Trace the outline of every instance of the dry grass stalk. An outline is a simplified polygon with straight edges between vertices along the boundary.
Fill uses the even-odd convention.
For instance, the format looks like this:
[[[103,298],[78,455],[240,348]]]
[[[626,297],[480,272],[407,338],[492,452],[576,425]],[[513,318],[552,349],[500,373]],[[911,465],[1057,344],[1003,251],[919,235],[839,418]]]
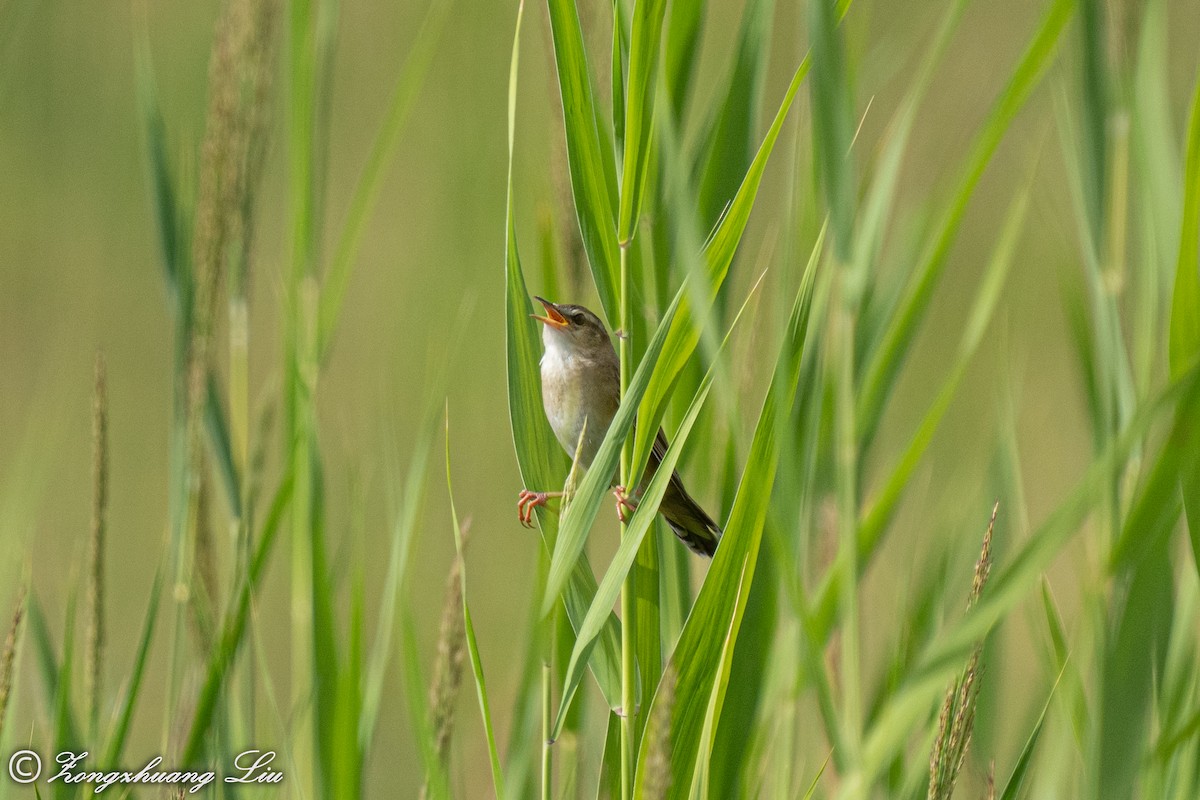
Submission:
[[[646,797],[652,800],[662,800],[667,797],[671,787],[670,752],[670,719],[674,704],[677,678],[677,673],[674,663],[669,663],[665,670],[659,690],[661,697],[655,702],[652,715],[647,724],[646,732],[651,738],[645,767],[647,771],[646,784]]]
[[[196,328],[198,337],[210,336],[216,291],[228,261],[232,263],[231,279],[241,286],[250,242],[253,194],[261,171],[266,142],[275,20],[278,15],[277,0],[227,0],[219,19],[209,67],[209,101],[203,145],[193,253],[196,275]]]
[[[0,738],[2,738],[11,690],[14,670],[16,647],[25,610],[26,591],[23,583],[20,589],[8,633],[5,639],[3,650],[0,654]]]
[[[202,480],[205,468],[201,432],[207,394],[218,288],[226,271],[239,290],[243,289],[253,196],[265,149],[267,95],[269,91],[277,0],[225,0],[218,22],[209,65],[209,101],[202,149],[192,257],[194,274],[190,345],[187,366],[188,530],[198,538],[201,526]]]
[[[430,719],[434,742],[434,754],[443,766],[447,764],[449,747],[454,725],[454,714],[462,678],[466,649],[461,573],[462,566],[461,559],[454,557],[447,578],[437,648],[437,654],[430,691]],[[463,522],[462,535],[464,552],[467,545],[470,523],[469,519]],[[429,776],[427,776],[420,794],[421,799],[429,797]]]
[[[89,572],[86,663],[85,668],[85,694],[88,703],[89,719],[93,732],[98,721],[102,680],[103,654],[105,639],[104,588],[104,562],[108,492],[108,413],[106,365],[102,354],[97,353],[94,370],[93,419],[93,500],[89,541]]]
[[[979,689],[980,663],[983,642],[978,642],[961,675],[948,689],[939,715],[938,732],[930,756],[929,800],[949,800],[952,796],[957,778],[963,767],[972,736]],[[971,609],[978,600],[989,576],[992,562],[991,543],[999,504],[995,503],[983,541],[980,555],[975,567],[971,590],[968,597],[967,610]]]

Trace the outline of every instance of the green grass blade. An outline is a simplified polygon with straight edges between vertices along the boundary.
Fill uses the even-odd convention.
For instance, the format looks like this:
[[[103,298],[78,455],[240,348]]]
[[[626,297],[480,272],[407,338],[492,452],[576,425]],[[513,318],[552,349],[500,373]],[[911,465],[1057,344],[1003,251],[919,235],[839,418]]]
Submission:
[[[181,763],[192,764],[199,763],[205,747],[205,739],[213,722],[219,700],[227,679],[231,673],[230,667],[244,637],[249,614],[251,596],[262,579],[285,514],[292,502],[292,479],[287,475],[278,488],[256,538],[257,543],[250,568],[233,607],[226,613],[217,647],[209,659],[204,682],[197,700],[192,722],[182,753]]]
[[[1089,722],[1089,714],[1081,676],[1069,659],[1070,653],[1064,628],[1050,592],[1048,582],[1043,578],[1041,594],[1043,613],[1053,649],[1054,664],[1060,675],[1059,681],[1065,681],[1066,685],[1064,689],[1068,694],[1066,702],[1071,715],[1071,720],[1078,745],[1082,748],[1087,734]]]
[[[156,572],[149,599],[141,634],[129,676],[114,720],[112,732],[108,735],[108,743],[102,764],[103,768],[108,769],[118,766],[124,750],[133,716],[139,697],[155,629],[161,595],[163,576],[163,565]]]
[[[234,461],[229,430],[216,376],[210,372],[208,376],[204,413],[204,420],[210,445],[210,452],[215,463],[232,517],[240,518],[242,514],[240,489],[241,485],[237,467]]]
[[[311,618],[309,636],[312,685],[307,706],[311,708],[310,716],[314,723],[314,729],[318,774],[323,791],[329,796],[338,796],[343,775],[342,758],[345,737],[357,745],[357,736],[352,731],[347,738],[339,729],[341,687],[346,675],[336,632],[336,602],[334,598],[334,569],[326,550],[325,521],[325,499],[326,495],[323,462],[313,429],[313,439],[308,450],[309,489],[311,493],[308,504],[303,504],[298,496],[293,506],[293,521],[301,517],[311,549],[307,586],[310,593]]]
[[[486,736],[494,790],[498,800],[503,800],[505,786],[502,769],[495,740],[494,729],[484,674],[472,619],[469,608],[466,581],[466,571],[462,539],[462,529],[455,505],[451,478],[450,455],[449,418],[447,407],[445,434],[445,460],[447,488],[454,534],[454,539],[460,584],[465,631],[469,657],[476,684],[477,695]]]
[[[926,649],[888,705],[874,723],[865,741],[863,767],[865,779],[869,781],[903,748],[914,725],[934,707],[946,684],[978,641],[1035,586],[1054,558],[1078,530],[1111,479],[1113,472],[1145,434],[1152,422],[1173,405],[1187,385],[1181,381],[1175,381],[1139,410],[1125,430],[1091,466],[1073,492],[1012,556],[1006,568],[993,574],[988,591],[970,613]]]
[[[879,288],[865,279],[878,259],[888,221],[896,204],[895,197],[904,157],[917,115],[932,80],[932,76],[946,49],[969,0],[956,0],[947,9],[940,26],[899,108],[889,123],[885,140],[875,164],[870,186],[865,195],[859,215],[853,255],[853,274],[864,282],[863,291],[871,293]],[[871,322],[869,303],[862,322]],[[859,325],[859,337],[867,332],[864,325]]]
[[[737,635],[752,581],[780,449],[779,432],[790,412],[797,389],[800,364],[807,335],[816,259],[810,261],[797,294],[773,377],[760,414],[745,469],[722,540],[672,656],[666,672],[678,675],[671,710],[670,785],[679,791],[692,785],[696,762],[707,758],[703,741],[711,697],[713,705],[714,722],[718,722],[724,694],[718,683],[728,631],[729,647],[736,646]],[[647,742],[644,738],[638,754],[637,797],[645,797]],[[647,715],[653,718],[660,696],[657,692]]]
[[[856,191],[850,143],[853,133],[853,101],[848,79],[842,40],[837,29],[835,0],[808,0],[808,16],[814,79],[810,82],[814,151],[819,162],[833,233],[834,251],[840,263],[849,263],[854,233],[854,216]]]
[[[1026,50],[976,138],[962,172],[959,184],[909,282],[899,308],[884,333],[881,342],[868,361],[859,392],[857,427],[865,443],[870,443],[882,413],[884,404],[915,334],[918,324],[924,317],[958,231],[968,203],[984,171],[1013,120],[1048,67],[1064,29],[1073,12],[1073,0],[1055,0],[1043,19],[1035,36]]]
[[[1052,688],[1028,738],[1025,743],[1020,753],[1009,778],[999,796],[1001,800],[1017,800],[1027,775],[1055,692],[1062,679],[1062,671]]]
[[[73,750],[82,745],[74,718],[72,685],[74,666],[74,649],[76,618],[76,590],[74,586],[68,591],[63,632],[63,647],[61,664],[58,669],[57,691],[55,701],[53,729],[54,744],[56,751]],[[70,798],[72,794],[71,788],[64,783],[56,786],[55,797]]]
[[[562,640],[573,641],[574,633],[567,624],[563,624],[558,612],[545,625],[540,616],[541,585],[544,581],[547,560],[543,552],[537,552],[537,581],[531,593],[521,653],[518,684],[515,692],[505,756],[506,794],[511,797],[533,797],[538,791],[540,751],[544,748],[549,726],[545,721],[552,712],[550,702],[544,702],[543,691],[548,692],[553,677],[545,674],[554,661]]]
[[[745,614],[743,608],[743,613],[734,615],[724,636],[716,663],[716,671],[699,735],[695,763],[692,769],[692,782],[693,792],[707,798],[713,791],[711,778],[713,750],[731,675],[736,646],[742,631]],[[744,562],[740,580],[736,586],[736,596],[743,598],[743,604],[748,605],[752,583],[747,585],[747,580],[752,581],[757,565],[757,558],[753,564],[748,560]],[[759,576],[760,580],[771,580],[770,574],[766,576]],[[731,754],[721,754],[726,758]]]
[[[553,552],[543,604],[543,614],[547,613],[562,591],[569,575],[582,553],[589,533],[616,471],[623,444],[633,427],[639,404],[656,371],[655,366],[661,354],[665,356],[664,346],[673,320],[684,296],[685,286],[679,292],[664,315],[639,364],[600,446],[569,504],[564,507],[558,540]],[[631,473],[640,475],[646,461],[636,462]],[[630,481],[636,486],[640,481]]]
[[[56,740],[64,737],[69,743],[77,743],[82,741],[79,735],[79,728],[75,722],[69,705],[63,710],[59,705],[61,693],[60,682],[65,679],[57,657],[43,611],[33,592],[28,595],[28,613],[31,633],[36,651],[37,662],[43,687],[45,707],[48,715],[54,718],[56,726],[66,726],[56,734]]]
[[[960,341],[951,370],[911,439],[860,522],[858,534],[858,569],[862,573],[878,548],[896,512],[904,491],[932,441],[983,339],[998,302],[1024,226],[1030,193],[1028,187],[1014,199],[974,303],[967,317],[968,323]],[[818,630],[829,632],[833,624],[843,574],[832,569],[818,592],[814,613]]]
[[[529,316],[532,311],[516,240],[512,183],[512,151],[514,143],[517,81],[519,60],[519,14],[510,72],[508,118],[509,174],[507,201],[505,283],[506,347],[509,411],[510,422],[518,465],[525,487],[545,487],[562,485],[565,472],[565,461],[542,410],[538,361],[537,325]],[[620,638],[619,625],[614,614],[609,620],[590,666],[611,709],[620,706]],[[596,589],[596,582],[585,555],[578,562],[571,574],[564,597],[564,604],[573,627],[577,628],[590,605]],[[546,549],[553,553],[557,540],[557,519],[540,508],[537,513]]]
[[[627,246],[634,236],[647,178],[654,122],[655,89],[662,39],[662,30],[667,0],[638,0],[634,6],[629,52],[629,74],[626,95],[624,146],[622,164],[623,174],[619,204],[617,234],[620,246]]]
[[[1158,542],[1121,583],[1125,584],[1124,597],[1111,601],[1107,614],[1115,626],[1115,634],[1106,642],[1099,710],[1099,797],[1115,800],[1133,797],[1143,754],[1138,743],[1148,742],[1147,727],[1154,686],[1162,678],[1168,637],[1171,627],[1174,585],[1170,544],[1166,536],[1147,531],[1145,535],[1157,538]],[[1174,504],[1178,516],[1178,502]]]
[[[770,51],[770,35],[775,0],[754,0],[745,7],[734,62],[722,92],[720,103],[714,108],[700,147],[702,163],[697,184],[699,224],[704,232],[712,229],[726,205],[734,195],[753,159],[757,144],[757,129]]]
[[[663,58],[665,77],[670,108],[676,120],[681,119],[688,104],[689,91],[695,72],[695,66],[701,35],[701,28],[708,0],[694,0],[686,3],[671,3],[668,11]]]
[[[1098,253],[1104,235],[1107,188],[1109,105],[1109,92],[1106,62],[1107,40],[1105,26],[1105,9],[1103,0],[1079,0],[1082,64],[1082,107],[1084,116],[1082,162],[1084,201],[1090,240]]]
[[[597,122],[592,75],[587,59],[579,16],[574,0],[549,0],[548,4],[563,114],[572,191],[581,235],[604,313],[611,324],[618,320],[618,260],[616,230],[616,200],[610,190],[616,175],[612,153],[604,148]]]
[[[434,743],[435,733],[431,728],[426,698],[427,684],[421,680],[420,658],[415,638],[416,622],[406,614],[401,624],[401,643],[404,665],[401,675],[408,713],[412,730],[424,768],[425,786],[433,800],[447,800],[451,797],[446,769],[438,755]]]
[[[368,160],[355,186],[346,221],[343,225],[324,283],[317,320],[318,354],[327,353],[349,282],[364,230],[377,201],[387,166],[391,163],[416,96],[428,72],[446,18],[453,2],[433,2],[429,7],[403,65],[393,91],[383,123],[375,138]]]
[[[706,374],[695,394],[657,470],[644,491],[614,557],[600,583],[594,599],[578,631],[577,639],[569,660],[565,682],[551,738],[558,737],[572,702],[594,643],[619,595],[647,532],[652,529],[660,505],[687,440],[707,398],[717,371],[715,365]],[[722,343],[722,350],[741,316],[740,311]]]
[[[1200,232],[1200,80],[1197,80],[1192,99],[1187,141],[1182,225],[1175,282],[1172,298],[1169,337],[1169,356],[1172,375],[1179,375],[1200,351]],[[1200,570],[1200,456],[1194,450],[1181,470],[1184,504],[1195,563]]]
[[[620,755],[620,718],[614,713],[609,713],[608,722],[601,761],[601,770],[596,795],[597,800],[620,800]]]
[[[712,754],[707,769],[710,795],[716,797],[733,797],[751,786],[756,760],[753,748],[756,724],[768,698],[764,667],[774,668],[782,660],[771,649],[776,640],[779,617],[779,570],[771,549],[760,549],[755,574],[738,634],[737,644],[723,673],[724,697],[720,718],[712,737]]]
[[[612,4],[612,22],[613,32],[611,56],[611,91],[612,121],[614,137],[614,152],[620,154],[624,153],[626,124],[626,65],[628,61],[628,50],[629,28],[622,10],[622,3],[615,0]]]
[[[635,440],[633,463],[637,465],[645,463],[672,390],[680,373],[690,358],[700,340],[702,325],[697,322],[706,318],[721,289],[747,226],[768,161],[796,95],[809,70],[809,60],[805,58],[795,72],[775,117],[728,210],[705,247],[703,255],[706,283],[703,287],[692,287],[683,298],[662,350],[664,356],[655,369],[639,414],[641,420]],[[692,303],[701,300],[703,304],[693,309]]]
[[[376,629],[375,643],[367,666],[358,732],[359,747],[365,750],[375,732],[387,668],[392,652],[391,642],[398,601],[407,572],[407,566],[417,525],[425,487],[428,459],[436,424],[436,416],[430,414],[422,427],[409,464],[400,510],[393,524],[392,543],[380,603],[380,613]]]
[[[170,160],[167,150],[167,135],[154,79],[147,35],[144,31],[136,55],[137,95],[149,165],[150,194],[157,230],[162,263],[167,284],[173,294],[191,285],[190,278],[181,279],[181,272],[188,270],[190,247],[187,241],[189,226],[182,223],[175,181],[170,168]]]

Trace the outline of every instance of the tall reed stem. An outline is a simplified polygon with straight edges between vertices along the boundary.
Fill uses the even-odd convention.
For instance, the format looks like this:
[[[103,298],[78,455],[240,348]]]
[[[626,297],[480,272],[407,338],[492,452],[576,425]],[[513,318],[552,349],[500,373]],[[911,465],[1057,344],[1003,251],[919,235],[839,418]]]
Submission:
[[[833,346],[835,350],[835,415],[836,425],[835,446],[837,478],[838,558],[841,563],[842,593],[840,600],[842,631],[841,667],[843,703],[843,740],[848,747],[847,762],[857,768],[862,716],[860,694],[857,558],[857,443],[854,386],[854,359],[855,315],[847,265],[839,264],[838,303],[834,318]]]
[[[541,767],[541,800],[550,800],[552,792],[551,731],[552,724],[551,693],[551,664],[549,658],[544,658],[542,665],[542,738]],[[551,622],[551,631],[557,626]]]
[[[621,597],[621,619],[622,625],[621,648],[622,707],[621,732],[621,800],[631,800],[633,793],[634,747],[636,704],[636,667],[634,661],[634,574],[632,569],[624,580]],[[622,402],[626,396],[632,365],[632,357],[629,338],[629,292],[628,241],[620,245],[620,315],[618,337],[618,348],[620,367],[620,390]],[[620,463],[620,485],[630,492],[632,452],[631,441],[627,438],[623,446]],[[622,539],[627,535],[627,526],[622,520],[620,527]]]

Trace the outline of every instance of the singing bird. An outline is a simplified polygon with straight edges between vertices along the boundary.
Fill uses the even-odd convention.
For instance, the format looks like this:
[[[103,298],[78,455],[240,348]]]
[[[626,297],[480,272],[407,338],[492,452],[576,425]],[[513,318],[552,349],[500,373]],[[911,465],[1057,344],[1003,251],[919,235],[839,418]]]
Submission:
[[[540,367],[544,410],[556,437],[568,454],[574,456],[577,446],[582,466],[590,466],[618,409],[620,398],[620,370],[618,357],[604,324],[594,313],[579,305],[557,304],[535,296],[545,309],[545,315],[533,315],[543,326],[544,353]],[[685,545],[695,553],[710,557],[714,554],[722,532],[720,528],[687,492],[677,472],[673,472],[658,511]],[[522,524],[530,525],[534,508],[563,493],[523,490],[518,499],[518,512]],[[656,472],[667,449],[667,441],[660,427],[650,456],[646,482]],[[635,508],[636,500],[629,497],[625,487],[614,486],[618,514],[624,522],[627,511]]]

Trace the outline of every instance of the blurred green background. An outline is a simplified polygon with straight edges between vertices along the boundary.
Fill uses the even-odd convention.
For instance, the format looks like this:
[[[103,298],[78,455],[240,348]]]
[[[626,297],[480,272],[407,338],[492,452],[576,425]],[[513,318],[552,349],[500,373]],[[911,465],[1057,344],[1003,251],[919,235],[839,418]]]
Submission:
[[[2,0],[0,18],[0,607],[27,571],[56,631],[70,586],[78,581],[90,510],[92,360],[98,349],[108,358],[110,405],[109,682],[117,683],[127,667],[165,534],[171,355],[170,322],[147,188],[146,158],[135,93],[135,53],[146,31],[173,153],[190,165],[204,125],[207,64],[218,3],[79,3]],[[506,415],[503,306],[505,104],[515,2],[459,0],[450,14],[368,226],[317,401],[331,508],[329,540],[364,555],[369,599],[382,581],[392,509],[388,462],[408,460],[433,370],[448,359],[456,499],[461,514],[473,517],[469,591],[499,730],[506,736],[538,540],[515,521],[514,500],[520,487]],[[1014,189],[1036,169],[1031,210],[997,320],[918,478],[888,547],[867,576],[863,606],[867,664],[876,671],[883,656],[869,645],[895,589],[923,569],[922,554],[942,536],[980,529],[981,513],[955,500],[978,494],[1000,402],[1015,397],[1029,511],[1036,522],[1060,499],[1092,457],[1086,419],[1059,298],[1061,285],[1080,281],[1078,236],[1056,126],[1054,95],[1076,88],[1077,38],[1073,37],[1002,145],[973,200],[934,307],[894,394],[876,453],[895,454],[935,392]],[[965,14],[922,108],[904,166],[896,218],[920,226],[1042,14],[1042,1],[975,2]],[[343,3],[338,30],[325,222],[336,231],[426,4],[408,1]],[[862,127],[856,147],[872,153],[942,12],[940,3],[860,0],[846,28]],[[552,169],[562,149],[544,8],[527,8],[515,162],[520,227],[529,275],[537,275],[537,223],[547,212],[566,219]],[[284,102],[280,96],[258,212],[251,293],[251,397],[268,392],[279,377],[286,240]],[[422,653],[432,652],[453,545],[444,488],[434,469],[410,574]],[[367,782],[370,787],[415,786],[420,774],[393,669]],[[773,245],[797,126],[808,125],[806,92],[774,157],[734,281],[751,284],[756,254]],[[1200,20],[1194,0],[1170,5],[1170,96],[1177,141],[1196,65]],[[703,109],[727,70],[742,3],[709,4],[694,105]],[[280,553],[255,610],[259,636],[277,655],[277,694],[287,697],[287,573]],[[779,3],[763,107],[772,112],[804,50],[803,15],[790,3]],[[473,692],[464,687],[455,756],[467,776],[464,797],[482,796],[489,780]],[[155,751],[160,738],[165,646],[158,646],[127,761]],[[607,3],[581,3],[594,54],[608,47]],[[44,724],[34,692],[24,691],[11,723],[18,732]],[[596,553],[610,553],[617,527],[605,519],[591,537]],[[1018,682],[1026,665],[1018,651],[989,677]],[[1055,567],[1067,576],[1087,554],[1082,542],[1066,550]],[[362,497],[361,540],[345,509]],[[696,476],[702,497],[714,498],[711,476]],[[913,242],[887,241],[884,254],[907,251]],[[758,402],[747,397],[747,425]],[[1068,614],[1078,598],[1060,597]]]

